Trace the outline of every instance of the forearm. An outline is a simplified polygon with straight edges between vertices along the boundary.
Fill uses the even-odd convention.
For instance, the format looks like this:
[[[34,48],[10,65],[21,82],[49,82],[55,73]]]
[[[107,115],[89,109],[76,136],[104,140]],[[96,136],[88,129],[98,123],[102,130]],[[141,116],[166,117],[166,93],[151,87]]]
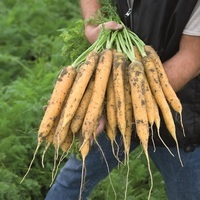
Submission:
[[[164,63],[163,64],[167,74],[170,82],[175,91],[177,91],[184,87],[189,81],[195,77],[200,74],[200,37],[198,36],[191,36],[183,35],[181,39],[179,51],[170,59]]]
[[[81,0],[80,2],[82,14],[83,19],[85,20],[89,19],[95,15],[96,13],[97,15],[98,10],[100,7],[99,0]]]
[[[98,11],[101,6],[99,3],[99,0],[80,0],[80,4],[82,13],[82,16],[85,21],[90,19],[95,16],[98,12]],[[96,28],[96,26],[86,23],[85,24],[85,35],[88,41],[91,43],[95,42],[97,40],[99,32],[100,32],[100,27]]]

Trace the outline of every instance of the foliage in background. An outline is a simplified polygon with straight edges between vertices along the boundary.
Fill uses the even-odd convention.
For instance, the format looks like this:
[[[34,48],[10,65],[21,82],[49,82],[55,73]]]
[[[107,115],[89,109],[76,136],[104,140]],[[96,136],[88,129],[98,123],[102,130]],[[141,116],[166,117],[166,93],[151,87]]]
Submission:
[[[61,68],[65,65],[69,65],[82,51],[88,47],[88,44],[84,37],[83,28],[83,22],[81,18],[78,0],[0,0],[0,8],[0,76],[0,139],[0,200],[43,200],[48,190],[51,179],[51,173],[53,165],[53,148],[48,152],[45,158],[45,168],[43,169],[41,165],[41,159],[42,147],[37,157],[28,176],[22,184],[20,184],[21,179],[25,173],[33,155],[37,140],[37,131],[43,112],[42,107],[47,103],[57,76]],[[148,179],[149,178],[144,159],[135,159],[136,152],[133,156],[131,164],[130,188],[129,189],[128,198],[137,200],[145,198],[149,188]],[[112,190],[108,179],[104,179],[97,187],[91,195],[91,199],[99,200],[101,199],[108,200],[112,199]],[[112,171],[112,178],[115,186],[118,193],[123,195],[124,191],[124,185],[121,180],[125,179],[126,167],[121,167]],[[164,193],[162,180],[154,167],[155,187],[152,199],[164,199]],[[119,200],[124,198],[119,195]],[[159,187],[156,190],[156,182]]]
[[[36,134],[43,112],[42,107],[46,104],[52,89],[56,77],[62,66],[71,63],[68,57],[62,55],[63,40],[60,36],[59,30],[63,28],[75,29],[79,28],[72,26],[73,22],[81,19],[78,1],[70,0],[41,0],[2,0],[0,3],[0,50],[0,110],[0,138],[0,200],[15,200],[43,199],[49,187],[51,179],[52,162],[51,158],[47,153],[45,170],[41,166],[41,157],[38,157],[35,161],[31,172],[25,181],[21,185],[20,182],[22,177],[26,171],[33,154],[33,151],[36,146]],[[79,25],[80,30],[82,25]]]
[[[80,15],[80,13],[78,1],[52,0],[13,0],[2,0],[0,3],[1,8],[0,13],[1,18],[0,25],[0,45],[1,49],[0,54],[0,76],[1,82],[6,83],[11,80],[15,79],[20,75],[24,75],[24,71],[23,66],[31,65],[33,62],[41,58],[51,62],[54,65],[58,65],[62,63],[62,59],[60,57],[60,47],[61,43],[58,40],[59,29],[66,27],[69,23]]]

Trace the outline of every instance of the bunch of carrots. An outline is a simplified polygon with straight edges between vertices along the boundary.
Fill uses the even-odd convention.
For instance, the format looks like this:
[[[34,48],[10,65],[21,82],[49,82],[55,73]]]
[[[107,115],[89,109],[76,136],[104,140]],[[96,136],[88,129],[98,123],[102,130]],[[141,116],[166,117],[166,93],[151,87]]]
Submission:
[[[159,132],[160,124],[160,114],[162,114],[167,128],[176,143],[178,149],[178,144],[173,116],[172,117],[171,108],[181,115],[182,111],[181,104],[170,84],[158,55],[152,46],[147,45],[134,33],[125,27],[121,30],[113,31],[103,29],[97,41],[84,52],[69,66],[63,68],[58,77],[38,131],[38,143],[29,170],[38,150],[42,143],[46,142],[45,152],[52,143],[55,148],[55,153],[54,157],[57,161],[60,149],[62,153],[60,161],[66,156],[77,142],[79,151],[82,157],[83,165],[83,171],[85,166],[85,160],[90,150],[92,144],[91,139],[98,144],[98,140],[95,133],[102,115],[106,117],[106,123],[105,127],[107,135],[111,142],[114,154],[117,159],[114,149],[115,139],[119,129],[123,140],[126,164],[129,162],[129,155],[132,131],[135,125],[137,135],[143,148],[143,151],[147,159],[148,167],[150,173],[151,187],[148,198],[150,198],[150,194],[153,184],[148,153],[148,144],[150,136],[153,132],[153,124],[157,129],[157,133],[164,145],[168,148],[162,139]],[[178,150],[179,159],[181,160],[180,155]]]

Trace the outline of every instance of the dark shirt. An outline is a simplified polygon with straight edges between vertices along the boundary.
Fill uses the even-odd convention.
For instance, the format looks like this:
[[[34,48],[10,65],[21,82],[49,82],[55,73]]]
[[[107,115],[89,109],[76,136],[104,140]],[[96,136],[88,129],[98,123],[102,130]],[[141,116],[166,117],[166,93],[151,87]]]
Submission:
[[[134,0],[131,16],[125,17],[125,15],[129,9],[127,1],[123,0],[115,0],[118,8],[119,14],[123,22],[143,40],[147,44],[153,46],[158,53],[160,57],[163,62],[170,58],[178,51],[180,39],[185,26],[186,25],[193,10],[197,1],[198,0]],[[176,130],[178,139],[181,146],[185,148],[192,145],[200,144],[200,76],[198,76],[190,81],[182,90],[177,93],[178,96],[181,101],[183,108],[183,122],[186,134],[186,137],[183,136],[183,131],[180,124],[180,119],[178,114],[172,111],[173,113],[176,126]],[[160,131],[163,138],[167,145],[171,146],[175,145],[174,141],[167,130],[164,124],[163,119],[161,122],[161,127]],[[163,145],[155,133],[154,139],[157,145]]]

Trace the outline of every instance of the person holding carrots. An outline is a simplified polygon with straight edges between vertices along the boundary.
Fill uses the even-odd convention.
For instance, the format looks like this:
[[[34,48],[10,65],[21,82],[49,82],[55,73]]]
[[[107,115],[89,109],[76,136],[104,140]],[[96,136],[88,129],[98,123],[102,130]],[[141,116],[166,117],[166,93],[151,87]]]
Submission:
[[[179,118],[175,116],[176,120],[177,135],[183,167],[181,165],[179,159],[177,159],[177,150],[173,139],[168,132],[164,124],[161,124],[160,131],[165,142],[175,156],[170,155],[167,149],[163,145],[159,138],[155,135],[154,140],[156,147],[155,153],[151,143],[149,147],[149,154],[160,171],[165,183],[167,199],[172,200],[198,200],[200,196],[200,118],[200,19],[200,0],[176,0],[172,1],[168,0],[157,1],[153,0],[144,1],[138,0],[126,0],[128,1],[115,0],[119,15],[124,24],[136,33],[145,43],[154,47],[160,57],[167,75],[170,83],[177,94],[183,106],[183,112],[182,112],[185,135],[183,133]],[[75,200],[79,198],[82,168],[82,162],[71,156],[62,169],[55,182],[47,194],[46,200],[64,200],[62,199]],[[87,170],[84,187],[81,198],[85,200],[97,184],[109,174],[105,163],[101,158],[101,153],[98,146],[94,144],[85,160],[85,167]],[[118,161],[113,154],[112,147],[110,142],[102,131],[105,125],[105,119],[102,117],[97,128],[98,142],[104,151],[105,157],[108,162],[110,171],[117,166]],[[122,29],[122,26],[113,21],[110,21],[96,26],[89,24],[85,24],[85,36],[91,44],[95,42],[103,25],[106,29],[117,30]],[[85,20],[89,19],[95,15],[101,6],[98,0],[81,0],[81,5],[82,15]],[[120,143],[120,135],[118,134],[116,139],[120,148],[119,157],[120,161],[124,159],[123,147]],[[139,144],[133,137],[130,150],[133,151]]]

